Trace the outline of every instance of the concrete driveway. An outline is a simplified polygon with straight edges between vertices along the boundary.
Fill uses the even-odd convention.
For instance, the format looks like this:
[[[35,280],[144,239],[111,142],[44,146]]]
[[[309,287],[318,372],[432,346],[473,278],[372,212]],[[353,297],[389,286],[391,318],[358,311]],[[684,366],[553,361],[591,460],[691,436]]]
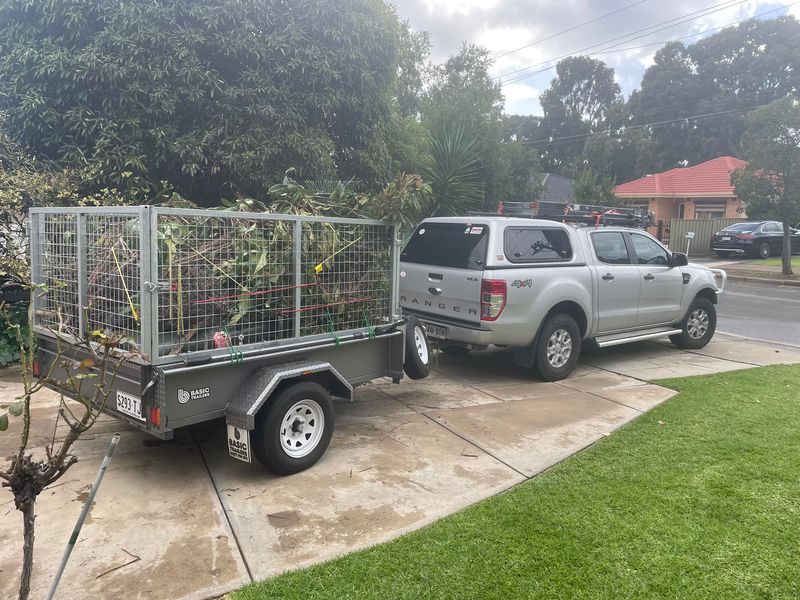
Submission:
[[[525,370],[509,366],[505,352],[482,352],[459,358],[441,355],[430,379],[394,385],[383,381],[358,390],[355,402],[337,406],[337,427],[329,451],[313,469],[290,477],[277,478],[226,457],[224,422],[196,426],[166,444],[105,417],[75,448],[80,460],[59,483],[44,492],[37,507],[36,567],[33,598],[43,597],[113,431],[122,430],[122,440],[63,578],[59,597],[210,598],[243,584],[393,538],[524,481],[611,432],[673,395],[673,391],[646,382],[655,378],[712,373],[774,363],[800,363],[800,348],[749,342],[719,335],[707,348],[696,352],[679,351],[666,342],[643,343],[602,350],[583,357],[576,374],[561,383],[541,383]],[[7,492],[0,493],[0,597],[14,597],[19,566],[21,520]],[[34,442],[39,450],[52,431],[55,396],[43,392],[34,411]],[[19,389],[14,370],[0,371],[0,402],[14,397]],[[0,433],[0,456],[12,453],[16,437]]]

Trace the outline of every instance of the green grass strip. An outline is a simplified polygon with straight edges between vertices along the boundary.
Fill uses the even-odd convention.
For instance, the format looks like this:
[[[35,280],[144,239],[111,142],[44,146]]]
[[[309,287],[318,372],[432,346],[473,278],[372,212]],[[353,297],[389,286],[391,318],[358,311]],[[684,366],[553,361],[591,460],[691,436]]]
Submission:
[[[399,539],[304,570],[245,587],[231,595],[232,600],[286,598],[311,599],[400,599],[635,598],[800,598],[800,366],[780,366],[658,382],[678,390],[680,394],[610,436],[532,480]]]

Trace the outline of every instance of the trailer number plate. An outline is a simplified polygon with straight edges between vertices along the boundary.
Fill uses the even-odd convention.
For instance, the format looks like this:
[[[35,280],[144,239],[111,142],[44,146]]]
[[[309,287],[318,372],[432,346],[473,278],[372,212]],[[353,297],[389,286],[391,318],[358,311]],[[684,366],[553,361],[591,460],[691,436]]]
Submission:
[[[116,405],[117,411],[141,421],[145,420],[142,415],[141,404],[141,399],[121,391],[117,391],[116,396]]]
[[[249,431],[244,429],[237,428],[232,425],[228,424],[227,428],[228,448],[230,456],[247,463],[251,463],[251,454],[249,438]]]

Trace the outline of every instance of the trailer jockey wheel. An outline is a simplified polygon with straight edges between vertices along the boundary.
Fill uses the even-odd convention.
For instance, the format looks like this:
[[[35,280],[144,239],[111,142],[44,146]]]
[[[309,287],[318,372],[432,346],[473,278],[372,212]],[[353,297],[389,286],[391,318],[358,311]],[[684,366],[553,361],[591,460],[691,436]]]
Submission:
[[[413,380],[423,379],[429,375],[431,351],[427,336],[423,327],[415,317],[410,317],[406,325],[405,334],[405,358],[403,366],[404,371],[409,378]]]
[[[296,473],[308,468],[317,462],[325,452],[331,439],[334,426],[333,402],[328,391],[317,383],[305,381],[289,385],[267,401],[266,405],[257,414],[251,445],[255,456],[263,466],[277,474],[286,475]]]

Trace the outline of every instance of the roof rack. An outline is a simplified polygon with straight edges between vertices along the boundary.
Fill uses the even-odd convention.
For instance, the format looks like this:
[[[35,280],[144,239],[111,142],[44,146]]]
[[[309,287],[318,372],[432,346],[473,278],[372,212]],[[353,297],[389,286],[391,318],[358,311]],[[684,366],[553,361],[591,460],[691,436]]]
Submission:
[[[653,226],[655,222],[654,214],[642,208],[612,207],[599,205],[573,204],[542,201],[529,203],[521,202],[514,202],[500,203],[497,213],[471,212],[470,216],[499,216],[551,220],[569,224],[601,226],[618,226],[638,228],[645,228]]]

